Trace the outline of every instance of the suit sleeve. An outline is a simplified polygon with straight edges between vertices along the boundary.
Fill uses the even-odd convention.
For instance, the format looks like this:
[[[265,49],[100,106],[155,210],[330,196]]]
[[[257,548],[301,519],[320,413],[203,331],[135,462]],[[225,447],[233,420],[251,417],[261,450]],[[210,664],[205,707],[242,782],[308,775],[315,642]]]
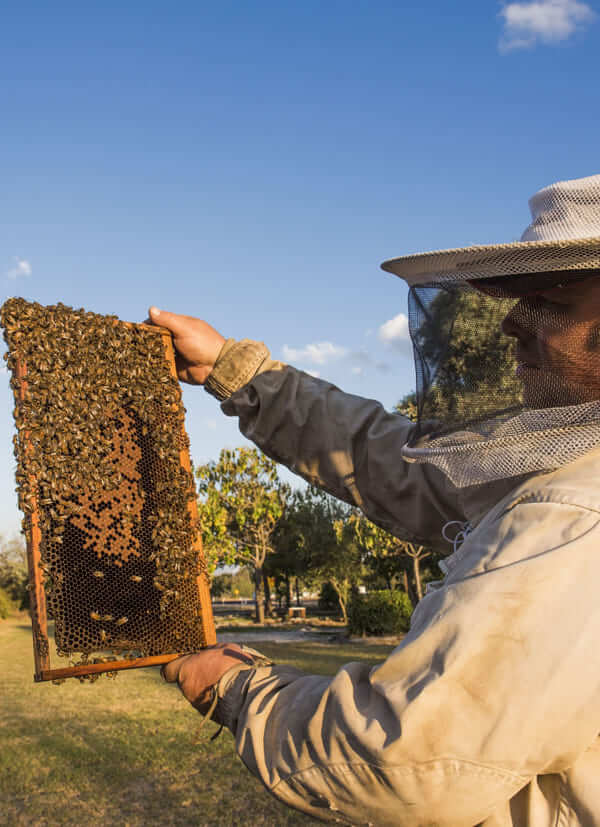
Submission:
[[[269,456],[286,466],[312,484],[361,509],[369,519],[396,536],[426,543],[447,551],[448,545],[441,537],[442,526],[449,520],[464,519],[457,492],[439,470],[422,464],[404,462],[400,452],[415,425],[399,414],[388,412],[376,401],[345,393],[328,382],[313,377],[292,367],[265,357],[266,349],[257,356],[251,346],[265,348],[261,343],[229,343],[215,368],[216,376],[212,383],[221,390],[222,410],[228,415],[238,417],[241,432]],[[256,372],[248,379],[248,364]]]

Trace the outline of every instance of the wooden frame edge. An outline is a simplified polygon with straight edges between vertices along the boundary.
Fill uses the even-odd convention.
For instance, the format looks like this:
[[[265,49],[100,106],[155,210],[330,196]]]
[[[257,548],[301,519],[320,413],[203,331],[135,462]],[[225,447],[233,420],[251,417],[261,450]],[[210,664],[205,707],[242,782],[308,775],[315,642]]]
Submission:
[[[102,663],[93,663],[61,668],[43,669],[34,675],[34,680],[38,682],[76,677],[82,677],[88,675],[138,668],[156,666],[165,664],[180,657],[183,653],[164,655],[150,656],[129,660],[106,661]]]

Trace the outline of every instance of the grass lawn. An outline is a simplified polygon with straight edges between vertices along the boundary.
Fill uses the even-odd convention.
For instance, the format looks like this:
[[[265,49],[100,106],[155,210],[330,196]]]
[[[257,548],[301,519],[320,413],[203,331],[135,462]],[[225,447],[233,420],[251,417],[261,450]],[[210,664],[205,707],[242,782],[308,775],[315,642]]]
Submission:
[[[320,823],[280,805],[244,767],[234,751],[232,736],[226,731],[212,743],[209,738],[217,728],[211,722],[198,731],[199,717],[175,687],[164,684],[157,668],[122,671],[114,681],[104,677],[92,684],[69,680],[59,686],[33,683],[32,641],[28,615],[0,622],[0,825],[24,825],[152,825],[304,825]],[[278,663],[288,663],[313,673],[332,674],[345,662],[363,660],[374,663],[385,658],[393,646],[380,644],[336,644],[306,642],[279,644],[258,644],[259,649]]]

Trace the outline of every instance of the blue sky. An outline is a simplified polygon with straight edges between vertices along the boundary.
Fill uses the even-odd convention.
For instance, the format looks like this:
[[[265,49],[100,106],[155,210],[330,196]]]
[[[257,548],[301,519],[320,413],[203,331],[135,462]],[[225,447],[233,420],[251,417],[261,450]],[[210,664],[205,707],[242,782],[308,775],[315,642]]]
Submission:
[[[541,187],[558,180],[599,173],[600,4],[572,0],[431,2],[218,2],[43,3],[24,0],[3,5],[0,96],[2,128],[0,223],[0,294],[51,304],[58,302],[141,322],[150,305],[205,318],[227,336],[264,339],[275,356],[322,375],[350,392],[377,398],[388,408],[413,387],[413,367],[405,332],[406,291],[401,281],[379,270],[382,259],[417,251],[517,239],[529,221],[527,198]],[[244,444],[235,424],[201,388],[183,386],[192,457],[196,464],[218,457],[220,447]],[[6,372],[0,375],[0,532],[9,537],[21,527],[14,485],[12,397]]]

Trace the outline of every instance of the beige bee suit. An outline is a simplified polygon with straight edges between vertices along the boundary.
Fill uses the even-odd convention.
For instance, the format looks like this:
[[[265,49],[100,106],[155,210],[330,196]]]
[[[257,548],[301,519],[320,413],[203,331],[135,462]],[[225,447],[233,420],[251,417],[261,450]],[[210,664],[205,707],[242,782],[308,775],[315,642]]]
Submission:
[[[269,455],[336,496],[358,505],[368,517],[399,536],[406,532],[439,546],[442,527],[450,520],[468,520],[472,529],[458,550],[445,560],[445,581],[433,585],[414,612],[410,632],[384,663],[374,668],[350,662],[332,678],[308,675],[287,667],[234,668],[220,680],[218,714],[235,735],[238,753],[248,768],[282,801],[319,818],[380,825],[544,826],[600,825],[600,452],[591,453],[556,471],[492,485],[478,491],[453,489],[434,467],[402,462],[399,452],[413,424],[374,402],[344,393],[332,385],[271,359],[261,343],[227,341],[207,388],[222,399],[225,414],[239,416],[241,431]]]

